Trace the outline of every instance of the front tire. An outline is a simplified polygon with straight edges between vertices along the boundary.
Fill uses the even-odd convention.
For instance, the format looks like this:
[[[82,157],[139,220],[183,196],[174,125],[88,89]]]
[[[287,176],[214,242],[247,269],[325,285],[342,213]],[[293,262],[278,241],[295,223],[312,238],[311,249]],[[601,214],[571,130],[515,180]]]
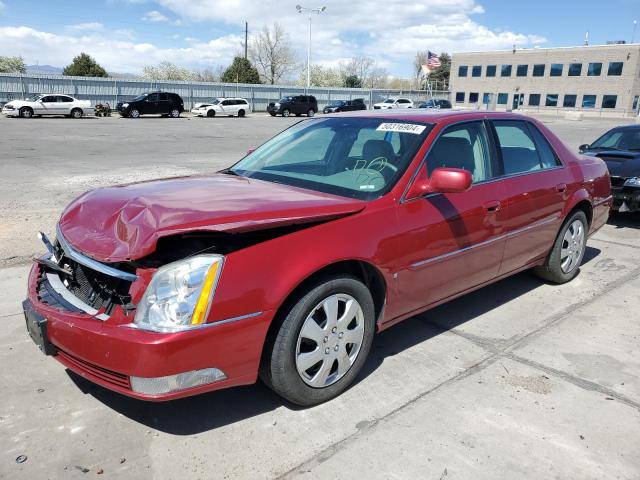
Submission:
[[[206,116],[210,118],[215,117],[215,111],[213,110],[208,110]]]
[[[371,348],[375,327],[375,310],[370,290],[359,280],[350,276],[335,276],[325,278],[314,285],[287,311],[275,337],[266,344],[260,374],[264,382],[277,393],[294,404],[305,406],[310,406],[330,400],[343,392],[352,384],[365,362]]]
[[[131,109],[129,113],[129,117],[132,118],[139,118],[140,116],[140,111],[137,109]]]
[[[19,116],[22,118],[32,118],[33,116],[33,110],[29,107],[24,107],[19,110]]]
[[[284,109],[286,110],[283,110],[282,115],[284,117],[289,117],[290,115],[290,111],[288,109]]]
[[[550,282],[558,284],[562,284],[570,281],[577,275],[585,253],[588,228],[588,223],[586,215],[583,211],[576,211],[566,219],[544,264],[534,269],[534,273],[541,278]]]

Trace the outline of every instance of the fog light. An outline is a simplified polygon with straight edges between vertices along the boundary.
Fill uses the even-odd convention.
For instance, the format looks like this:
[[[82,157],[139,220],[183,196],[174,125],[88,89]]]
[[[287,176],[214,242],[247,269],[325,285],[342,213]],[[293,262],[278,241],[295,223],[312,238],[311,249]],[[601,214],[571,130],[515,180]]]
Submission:
[[[130,376],[131,387],[135,392],[148,395],[159,395],[179,391],[198,386],[204,385],[225,379],[226,375],[220,370],[215,368],[209,368],[161,377],[155,377],[147,378]]]

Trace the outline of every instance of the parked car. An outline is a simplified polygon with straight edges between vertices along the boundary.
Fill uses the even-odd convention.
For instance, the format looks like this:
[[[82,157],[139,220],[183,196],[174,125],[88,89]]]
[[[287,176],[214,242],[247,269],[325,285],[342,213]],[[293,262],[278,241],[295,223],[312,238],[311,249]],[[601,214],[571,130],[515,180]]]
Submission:
[[[335,100],[330,103],[324,107],[323,112],[324,114],[351,111],[366,110],[367,108],[363,100],[364,99],[354,99],[352,100]]]
[[[412,108],[415,106],[411,100],[404,98],[389,98],[381,102],[374,104],[374,109],[395,109]]]
[[[182,98],[178,94],[167,92],[151,92],[140,95],[129,101],[117,103],[116,108],[122,117],[137,118],[142,115],[153,114],[158,114],[174,118],[178,118],[184,110],[184,103]]]
[[[31,96],[24,100],[13,100],[5,104],[2,108],[2,114],[12,117],[30,118],[34,116],[44,116],[61,115],[79,119],[86,115],[91,115],[95,112],[89,100],[79,100],[68,95],[44,95],[40,94]]]
[[[419,103],[417,108],[451,109],[452,105],[450,101],[446,99],[430,99]]]
[[[41,350],[90,381],[138,399],[161,401],[254,382],[259,377],[278,394],[298,405],[313,405],[339,395],[356,379],[370,352],[374,334],[441,303],[531,267],[544,280],[562,284],[577,276],[588,238],[606,222],[612,202],[607,167],[601,159],[574,154],[541,122],[521,115],[495,112],[420,111],[400,115],[377,111],[303,120],[266,142],[230,168],[215,174],[141,182],[92,190],[78,197],[62,212],[54,244],[40,234],[49,253],[35,260],[28,279],[28,298],[23,304],[28,330]]]
[[[280,99],[279,102],[271,102],[267,107],[267,112],[272,116],[281,115],[286,117],[292,114],[299,116],[305,114],[310,117],[313,117],[318,111],[317,101],[315,97],[311,95],[298,95],[296,96],[286,96]]]
[[[199,116],[213,117],[217,115],[222,115],[243,117],[251,111],[250,105],[246,99],[242,98],[216,98],[210,103],[196,104],[191,111],[192,114]]]
[[[581,145],[578,150],[585,155],[600,158],[607,164],[610,176],[614,201],[613,209],[622,212],[640,212],[640,125],[629,125],[614,128],[607,132],[592,143]]]

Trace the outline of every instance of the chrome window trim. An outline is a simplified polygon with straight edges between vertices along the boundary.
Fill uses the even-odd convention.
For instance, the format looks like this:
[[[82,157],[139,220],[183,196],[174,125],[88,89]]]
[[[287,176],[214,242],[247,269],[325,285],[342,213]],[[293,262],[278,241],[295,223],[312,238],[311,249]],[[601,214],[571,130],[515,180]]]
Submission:
[[[69,244],[64,237],[58,224],[56,228],[57,239],[65,253],[68,257],[76,262],[94,270],[109,276],[132,282],[136,281],[139,277],[137,275],[114,268],[97,261],[80,253]]]
[[[554,214],[554,215],[544,218],[524,227],[478,243],[470,245],[466,247],[434,257],[418,261],[410,265],[408,269],[414,269],[423,267],[429,264],[438,262],[445,259],[477,248],[481,248],[496,242],[514,237],[531,229],[540,227],[557,220],[562,216],[559,214]]]
[[[98,314],[99,311],[88,305],[69,291],[60,279],[59,276],[51,273],[46,273],[46,279],[53,289],[69,303],[86,313],[100,320],[105,321],[111,318],[105,314]]]

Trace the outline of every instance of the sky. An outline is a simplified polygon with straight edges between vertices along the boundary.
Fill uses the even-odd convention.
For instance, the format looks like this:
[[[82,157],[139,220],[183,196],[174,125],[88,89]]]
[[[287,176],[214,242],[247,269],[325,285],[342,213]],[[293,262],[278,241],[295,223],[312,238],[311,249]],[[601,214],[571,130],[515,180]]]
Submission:
[[[306,62],[308,19],[295,10],[296,3],[309,7],[326,6],[326,11],[312,18],[312,62],[330,66],[355,56],[371,57],[393,76],[408,77],[413,73],[412,61],[417,51],[428,49],[437,53],[500,49],[565,46],[582,45],[587,30],[591,44],[600,44],[610,40],[632,40],[634,18],[640,23],[640,0],[575,1],[571,0],[511,0],[320,0],[291,0],[24,0],[0,0],[0,55],[22,55],[27,63],[63,67],[82,51],[90,54],[110,72],[139,74],[144,66],[167,61],[189,68],[200,70],[227,66],[241,49],[245,21],[249,22],[249,36],[276,21],[283,25],[301,64]],[[640,42],[640,24],[634,36]]]

